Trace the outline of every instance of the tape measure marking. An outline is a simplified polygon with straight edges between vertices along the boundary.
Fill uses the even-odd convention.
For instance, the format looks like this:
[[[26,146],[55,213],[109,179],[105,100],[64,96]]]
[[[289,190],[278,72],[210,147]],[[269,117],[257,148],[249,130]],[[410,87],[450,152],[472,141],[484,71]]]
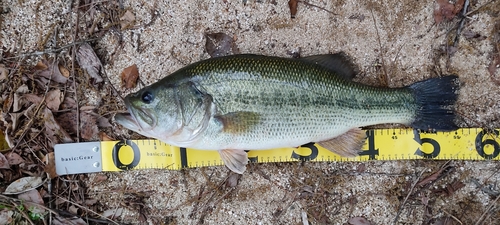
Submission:
[[[403,160],[424,159],[447,160],[453,159],[460,160],[500,160],[500,130],[494,130],[490,133],[478,128],[464,128],[450,132],[438,132],[434,133],[420,132],[410,129],[388,129],[366,130],[367,140],[358,157],[348,158],[341,157],[313,143],[309,143],[297,148],[284,148],[268,150],[261,150],[247,151],[250,162],[256,163],[302,161],[358,161],[381,160]],[[118,171],[134,169],[145,169],[156,168],[174,170],[206,166],[219,166],[223,164],[217,151],[196,150],[176,147],[154,140],[130,140],[61,144],[55,145],[56,170],[59,175],[68,174],[97,172],[104,171]]]

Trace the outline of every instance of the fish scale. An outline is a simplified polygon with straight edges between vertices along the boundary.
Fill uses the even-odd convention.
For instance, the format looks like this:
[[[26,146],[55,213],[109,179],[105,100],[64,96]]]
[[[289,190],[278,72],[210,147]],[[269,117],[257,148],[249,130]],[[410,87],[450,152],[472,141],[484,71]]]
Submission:
[[[261,119],[259,125],[251,128],[244,134],[223,133],[216,136],[216,131],[212,132],[193,148],[217,147],[210,143],[228,143],[222,148],[237,148],[253,146],[254,149],[263,149],[284,146],[275,139],[286,140],[286,147],[296,146],[311,141],[321,141],[328,137],[339,135],[351,128],[381,123],[408,123],[413,119],[415,107],[408,103],[406,108],[400,107],[401,103],[414,101],[411,93],[403,89],[391,89],[389,94],[387,90],[362,85],[348,81],[325,69],[302,61],[290,59],[274,58],[263,60],[253,56],[244,56],[230,60],[213,59],[212,65],[218,66],[208,67],[209,62],[196,65],[186,70],[181,79],[186,79],[191,75],[196,85],[212,96],[220,113],[247,111],[258,113]],[[218,130],[218,126],[214,124],[213,129]],[[173,76],[171,80],[177,80]],[[311,68],[302,69],[307,66]]]

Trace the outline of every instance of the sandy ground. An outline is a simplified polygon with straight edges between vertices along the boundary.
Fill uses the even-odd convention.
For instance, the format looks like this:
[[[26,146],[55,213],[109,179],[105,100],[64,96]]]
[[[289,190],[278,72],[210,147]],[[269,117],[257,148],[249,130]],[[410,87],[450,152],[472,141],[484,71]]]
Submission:
[[[456,74],[460,77],[461,87],[458,103],[458,124],[463,127],[500,128],[500,89],[498,81],[500,71],[493,76],[488,71],[496,43],[494,35],[500,31],[494,25],[500,21],[500,2],[481,0],[472,1],[463,31],[478,35],[467,38],[462,35],[456,48],[445,47],[455,36],[458,19],[435,24],[433,13],[436,3],[432,1],[393,0],[381,1],[312,0],[307,2],[320,8],[299,3],[296,18],[291,19],[287,0],[247,1],[123,1],[123,8],[135,14],[135,21],[126,29],[107,32],[102,39],[91,42],[104,64],[110,83],[116,87],[122,96],[134,90],[120,89],[120,72],[126,67],[137,63],[142,83],[150,84],[184,66],[209,57],[205,49],[205,33],[223,32],[233,37],[240,52],[289,57],[291,52],[299,52],[303,56],[343,51],[353,58],[361,72],[357,77],[360,82],[380,86],[384,85],[379,77],[387,73],[387,86],[398,87],[440,75]],[[450,161],[376,161],[363,163],[276,163],[252,165],[236,185],[227,185],[226,179],[234,179],[225,167],[198,168],[181,171],[147,170],[88,175],[88,198],[97,199],[101,210],[120,208],[126,209],[116,221],[134,224],[303,224],[346,224],[350,218],[363,217],[373,224],[476,224],[500,224],[499,191],[497,184],[500,178],[498,162]],[[3,0],[4,20],[2,26],[2,51],[18,54],[48,49],[52,46],[39,46],[47,38],[57,40],[49,43],[59,47],[73,42],[75,15],[68,2],[51,1],[45,2]],[[425,188],[412,186],[415,182],[439,170],[445,163],[449,164],[447,175]],[[81,104],[94,105],[105,104],[103,94],[96,90],[84,90],[85,97]],[[92,24],[91,15],[97,22],[106,9],[97,7],[94,11],[84,11],[80,24]],[[447,187],[457,180],[466,186],[449,194],[440,194],[436,191]],[[115,137],[130,138],[130,133],[117,127]],[[28,55],[26,63],[37,63],[37,55]],[[449,58],[446,49],[457,51]],[[129,202],[142,201],[139,207]],[[103,174],[108,178],[101,182]]]

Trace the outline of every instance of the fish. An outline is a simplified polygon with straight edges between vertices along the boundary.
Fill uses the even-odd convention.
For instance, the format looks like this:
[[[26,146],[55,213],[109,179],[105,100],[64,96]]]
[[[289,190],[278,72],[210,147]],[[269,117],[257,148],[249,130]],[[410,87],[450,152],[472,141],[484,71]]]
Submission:
[[[152,84],[126,96],[124,100],[128,112],[115,114],[115,121],[124,127],[145,136],[157,139],[171,145],[187,148],[215,150],[219,151],[222,161],[233,172],[241,174],[245,171],[248,160],[246,150],[261,150],[288,147],[296,147],[313,142],[341,156],[354,157],[358,155],[367,137],[362,127],[380,124],[395,123],[427,131],[449,131],[457,129],[455,122],[455,107],[459,86],[458,76],[450,75],[427,79],[408,86],[396,88],[386,88],[370,86],[352,81],[358,71],[352,60],[344,52],[332,54],[315,55],[299,59],[247,54],[235,55],[206,59],[186,66]]]

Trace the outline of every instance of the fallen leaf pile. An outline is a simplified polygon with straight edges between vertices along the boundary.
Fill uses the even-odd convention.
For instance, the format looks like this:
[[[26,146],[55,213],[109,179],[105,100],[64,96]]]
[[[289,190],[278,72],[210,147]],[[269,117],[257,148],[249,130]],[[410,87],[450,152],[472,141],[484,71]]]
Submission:
[[[64,61],[51,58],[44,58],[31,68],[21,68],[10,65],[0,65],[0,78],[3,82],[1,86],[0,112],[1,116],[0,127],[2,146],[0,153],[0,180],[9,185],[0,189],[4,198],[9,198],[6,202],[0,198],[0,203],[7,207],[0,211],[0,224],[11,223],[22,220],[23,215],[31,220],[45,219],[49,212],[45,207],[49,193],[48,179],[56,178],[53,148],[55,144],[97,140],[102,137],[114,139],[103,132],[99,133],[99,128],[107,128],[111,127],[109,120],[111,114],[101,115],[110,106],[90,105],[83,100],[78,100],[77,96],[82,96],[82,91],[98,88],[96,84],[104,82],[99,72],[102,66],[99,59],[90,45],[81,45],[78,51],[78,60],[82,69],[74,70],[73,76]],[[97,202],[86,202],[85,194],[79,193],[86,188],[83,184],[76,182],[67,182],[63,180],[55,179],[56,189],[52,190],[52,194],[65,193],[75,193],[71,201],[78,201],[85,206],[92,206]],[[54,206],[68,212],[70,207],[77,207],[69,202],[56,199]],[[54,224],[68,224],[68,218],[56,216]],[[76,224],[86,224],[82,219],[74,218]],[[77,210],[74,215],[85,213]],[[79,176],[77,180],[84,178]]]
[[[54,148],[56,144],[85,141],[116,140],[110,120],[114,113],[124,109],[119,94],[105,79],[102,62],[111,63],[114,52],[105,54],[108,58],[98,54],[93,41],[111,33],[115,34],[127,29],[133,29],[136,23],[135,15],[131,9],[124,9],[120,2],[114,1],[97,2],[88,0],[68,4],[72,13],[68,13],[63,26],[75,26],[74,33],[64,35],[74,37],[70,42],[63,38],[48,38],[40,42],[38,51],[51,54],[36,54],[19,57],[22,53],[15,50],[2,51],[0,69],[0,184],[0,224],[50,224],[71,224],[108,223],[123,214],[124,208],[109,209],[87,195],[88,174],[60,176],[56,174]],[[135,88],[139,76],[137,66],[133,65],[125,70],[122,76],[124,88]],[[60,29],[54,29],[44,34],[51,37],[63,36]],[[44,46],[51,46],[61,51],[53,51]],[[106,176],[99,181],[106,181]]]

